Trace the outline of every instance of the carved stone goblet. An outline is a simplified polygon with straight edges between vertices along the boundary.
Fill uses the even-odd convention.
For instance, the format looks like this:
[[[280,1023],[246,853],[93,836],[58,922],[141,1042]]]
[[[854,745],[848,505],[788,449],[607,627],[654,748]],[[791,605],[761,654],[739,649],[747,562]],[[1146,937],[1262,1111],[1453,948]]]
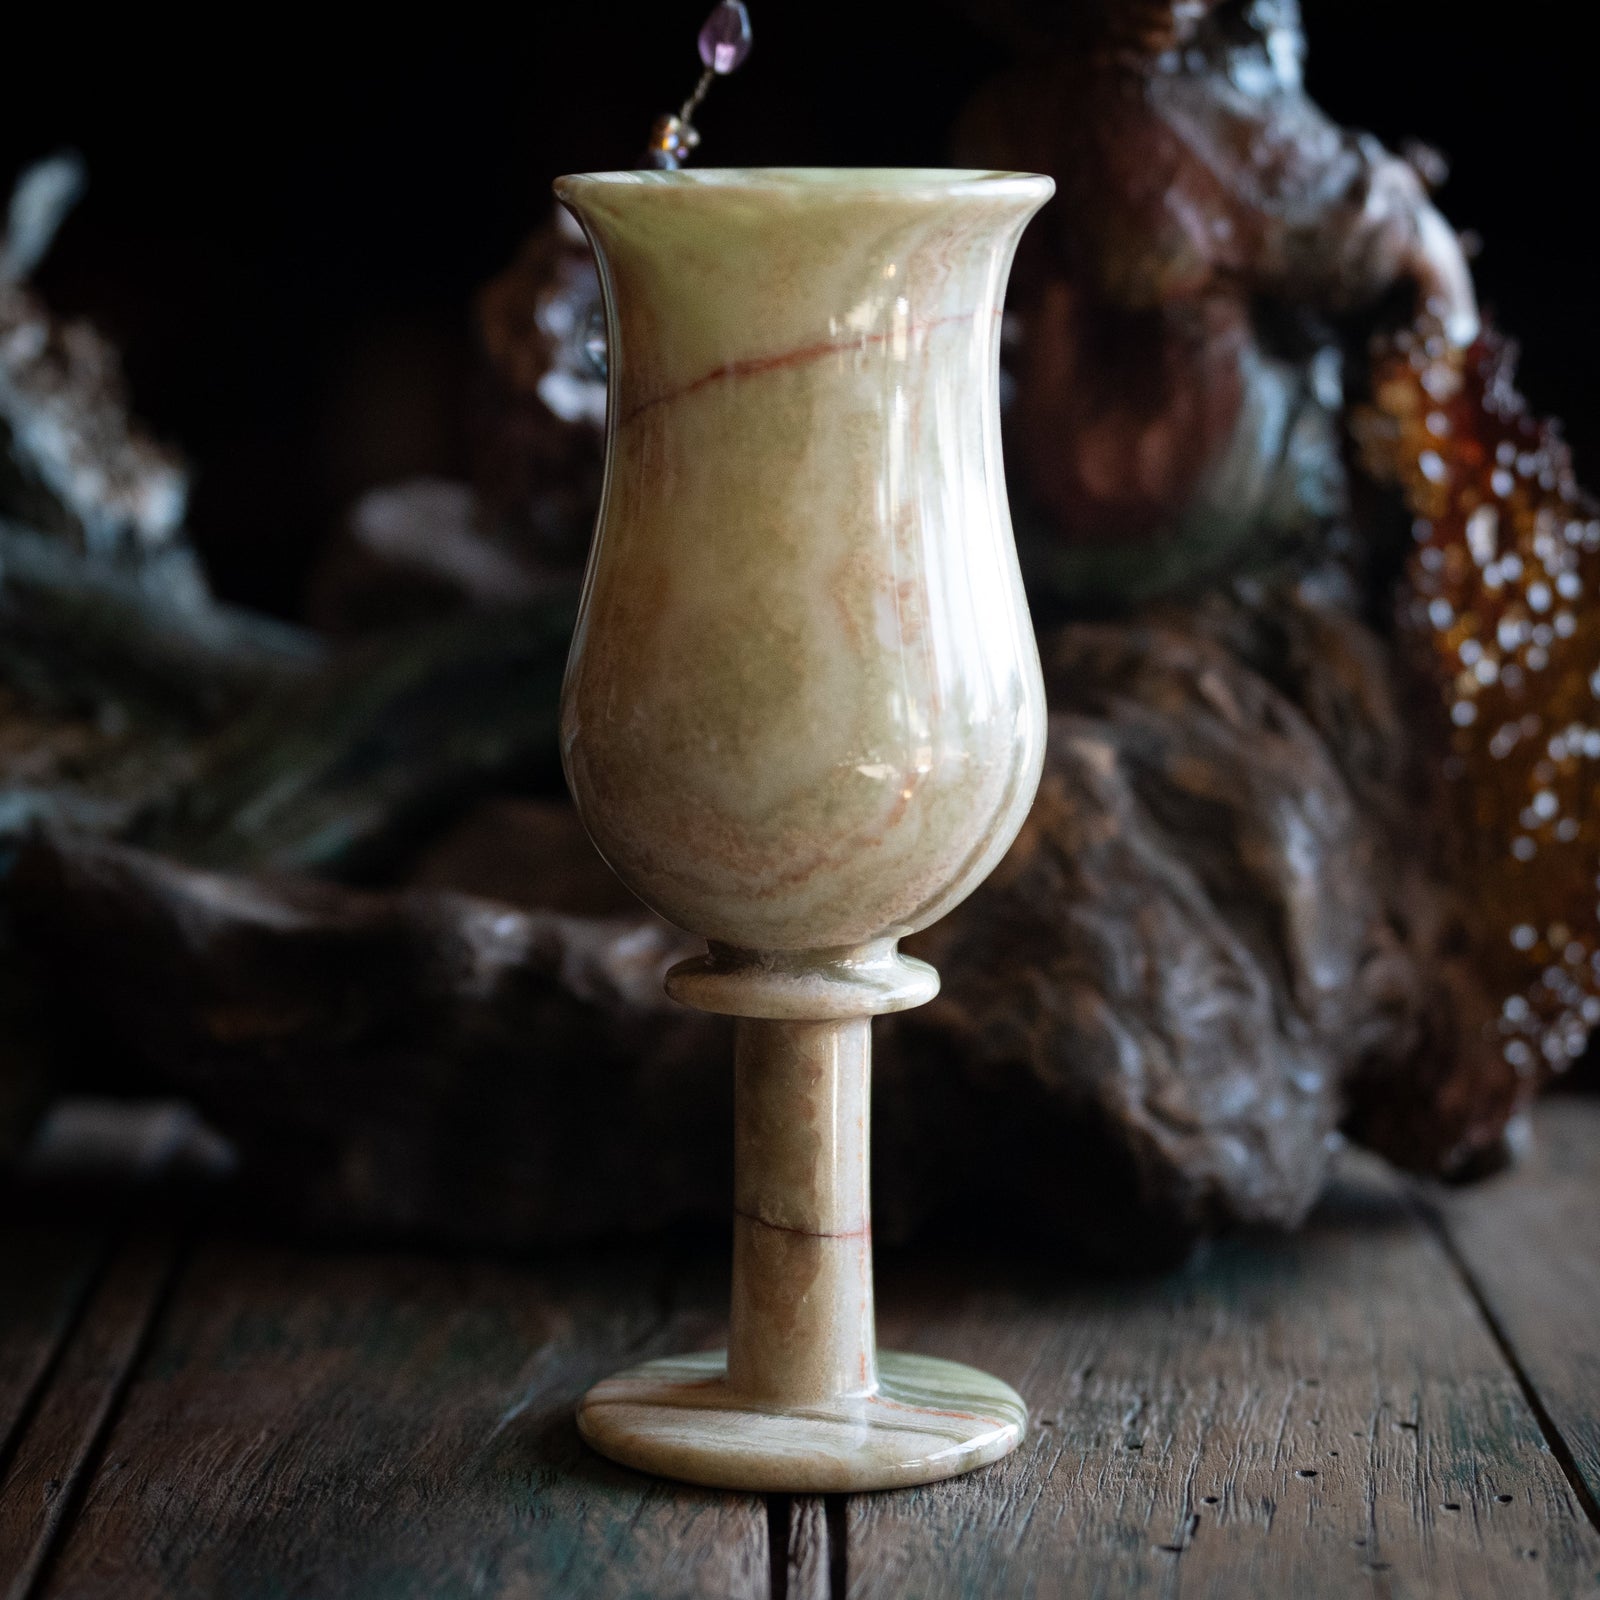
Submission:
[[[930,1000],[938,976],[896,945],[955,906],[990,872],[1021,826],[1039,781],[1044,738],[1043,688],[1010,527],[998,430],[998,347],[1003,292],[1019,233],[1053,188],[1044,176],[964,171],[756,169],[610,173],[561,178],[555,188],[594,244],[604,286],[610,353],[606,484],[563,695],[562,753],[572,794],[599,850],[625,883],[665,918],[708,939],[708,955],[675,967],[666,986],[678,1001],[737,1018],[733,1291],[728,1350],[651,1362],[598,1384],[581,1403],[579,1428],[595,1449],[629,1466],[705,1484],[751,1490],[854,1491],[929,1482],[998,1459],[1021,1440],[1026,1408],[1009,1387],[971,1367],[875,1350],[868,1170],[870,1017]]]

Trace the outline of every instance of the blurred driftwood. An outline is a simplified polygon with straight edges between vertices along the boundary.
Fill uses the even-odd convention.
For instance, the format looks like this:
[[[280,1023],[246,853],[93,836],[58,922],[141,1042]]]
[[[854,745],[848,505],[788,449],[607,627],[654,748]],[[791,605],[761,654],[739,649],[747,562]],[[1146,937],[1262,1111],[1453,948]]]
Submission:
[[[0,248],[0,845],[36,818],[107,832],[122,830],[187,779],[196,743],[237,710],[314,668],[323,653],[317,641],[300,629],[215,601],[183,530],[189,479],[177,454],[151,439],[132,418],[116,350],[89,325],[56,317],[25,281],[85,184],[81,161],[66,154],[40,163],[22,174],[13,195]]]
[[[181,859],[214,867],[341,872],[391,866],[468,797],[502,780],[554,779],[557,696],[571,628],[575,597],[565,594],[524,609],[449,618],[378,637],[343,651],[324,671],[268,697],[201,751],[193,778],[132,837]]]
[[[193,594],[204,586],[180,536],[188,498],[188,474],[175,453],[153,441],[131,418],[117,351],[87,322],[55,318],[24,281],[50,248],[58,227],[84,190],[86,175],[80,158],[64,153],[25,170],[14,189],[0,246],[0,506],[84,552],[132,565],[164,559],[170,567],[186,566],[185,580]]]
[[[14,873],[12,895],[23,945],[120,1045],[99,1086],[127,1093],[163,1086],[189,1097],[236,1148],[255,1196],[280,1216],[315,1226],[515,1243],[651,1229],[686,1213],[707,1214],[725,1200],[726,1138],[712,1139],[728,1089],[728,1041],[717,1022],[672,1006],[659,990],[663,964],[692,948],[686,937],[637,917],[620,921],[524,911],[436,892],[370,894],[329,884],[262,882],[204,873],[125,847],[83,841],[29,847]]]
[[[984,10],[984,21],[1018,34],[1018,65],[981,89],[962,118],[955,143],[961,164],[1050,172],[1059,194],[1022,238],[1008,308],[1014,332],[1005,358],[1015,386],[1006,424],[1011,487],[1036,589],[1080,606],[1180,595],[1235,573],[1351,550],[1342,417],[1346,346],[1353,328],[1387,302],[1438,298],[1445,313],[1471,320],[1473,288],[1457,239],[1429,200],[1425,177],[1371,137],[1339,126],[1307,94],[1302,77],[1305,41],[1296,0],[1025,0]]]
[[[1428,922],[1401,916],[1403,842],[1362,794],[1403,739],[1364,629],[1313,599],[1287,593],[1118,628],[1073,626],[1044,641],[1054,707],[1047,775],[1033,819],[993,880],[916,943],[945,976],[935,1005],[879,1024],[879,1223],[886,1236],[1004,1213],[1057,1249],[1125,1261],[1173,1258],[1209,1232],[1241,1222],[1294,1225],[1319,1193],[1341,1127],[1359,1127],[1410,1166],[1438,1171],[1494,1150],[1504,1109],[1467,1078],[1482,1065],[1459,1052]],[[242,1153],[244,1182],[273,1211],[318,1227],[427,1234],[513,1245],[724,1213],[729,1044],[722,1024],[670,1006],[658,979],[693,943],[643,912],[598,914],[618,901],[564,806],[500,806],[419,868],[429,887],[384,893],[205,873],[136,850],[79,840],[38,841],[24,854],[11,887],[20,940],[67,1016],[90,1017],[115,1040],[100,1088],[188,1095]],[[950,1172],[976,1148],[995,1151],[981,1184],[951,1187]],[[1239,658],[1239,640],[1275,667],[1277,682]],[[500,901],[449,892],[462,881]]]
[[[383,850],[409,847],[415,827],[496,778],[552,769],[555,699],[573,612],[570,592],[494,616],[462,616],[392,633],[331,658],[311,636],[246,612],[174,601],[158,582],[83,559],[52,538],[0,523],[0,682],[11,690],[0,702],[0,833],[14,832],[35,818],[138,838],[184,858],[224,865],[337,868],[368,864]]]
[[[937,1004],[878,1025],[878,1216],[885,1236],[1003,1220],[1057,1249],[1130,1265],[1174,1258],[1211,1232],[1242,1223],[1294,1226],[1322,1187],[1333,1147],[1350,1136],[1419,1171],[1462,1174],[1493,1163],[1523,1092],[1494,1053],[1451,892],[1436,880],[1389,648],[1368,623],[1387,527],[1350,503],[1341,436],[1345,349],[1386,296],[1462,296],[1458,252],[1409,166],[1323,118],[1300,85],[1298,15],[1290,0],[1251,6],[1024,6],[1050,23],[1026,70],[981,94],[961,133],[966,157],[1056,173],[1064,202],[1030,230],[1015,280],[1008,445],[1043,593],[1109,620],[1071,623],[1042,639],[1052,706],[1048,767],[1033,819],[992,880],[916,944],[945,975]],[[239,1152],[241,1195],[309,1227],[519,1246],[726,1216],[727,1027],[666,1003],[659,974],[689,942],[617,894],[554,793],[557,686],[602,455],[594,272],[579,241],[556,221],[540,230],[479,305],[488,375],[472,485],[405,484],[367,498],[314,582],[311,613],[339,647],[216,605],[159,490],[172,461],[137,434],[105,350],[70,338],[18,282],[0,288],[0,317],[31,333],[16,346],[0,511],[25,524],[0,547],[0,745],[0,844],[27,836],[5,892],[8,998],[25,992],[73,1082],[110,1094],[188,1097]],[[100,447],[109,465],[99,503],[93,474],[57,471]],[[1296,580],[1334,555],[1345,579]],[[11,257],[37,259],[28,223]],[[12,1098],[14,1129],[39,1096]]]

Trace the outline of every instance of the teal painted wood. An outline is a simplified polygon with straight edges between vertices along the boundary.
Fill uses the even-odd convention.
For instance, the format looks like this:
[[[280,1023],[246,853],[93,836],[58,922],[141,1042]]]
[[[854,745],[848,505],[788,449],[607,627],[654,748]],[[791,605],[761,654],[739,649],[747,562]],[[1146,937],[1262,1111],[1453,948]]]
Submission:
[[[1032,1596],[1318,1597],[1323,1596],[1575,1596],[1600,1594],[1600,1545],[1460,1276],[1397,1182],[1371,1165],[1352,1164],[1345,1182],[1299,1237],[1230,1241],[1195,1269],[1146,1284],[1065,1287],[1059,1270],[941,1263],[918,1280],[885,1273],[879,1322],[886,1342],[961,1360],[979,1360],[1019,1389],[1032,1406],[1033,1430],[1016,1455],[967,1480],[849,1502],[848,1589],[852,1600]]]
[[[770,1582],[766,1508],[757,1498],[678,1488],[615,1468],[581,1446],[572,1413],[587,1385],[626,1361],[720,1339],[726,1283],[703,1292],[671,1284],[684,1309],[665,1309],[662,1263],[637,1257],[527,1269],[376,1254],[308,1253],[214,1243],[188,1269],[112,1427],[99,1472],[42,1592],[75,1600],[278,1600],[288,1596],[369,1600],[561,1596],[565,1600],[616,1600],[625,1596],[765,1596]]]
[[[1479,1187],[1437,1194],[1432,1198],[1448,1239],[1548,1415],[1590,1497],[1591,1514],[1600,1515],[1600,1101],[1564,1097],[1543,1102],[1535,1115],[1533,1147],[1513,1171]]]

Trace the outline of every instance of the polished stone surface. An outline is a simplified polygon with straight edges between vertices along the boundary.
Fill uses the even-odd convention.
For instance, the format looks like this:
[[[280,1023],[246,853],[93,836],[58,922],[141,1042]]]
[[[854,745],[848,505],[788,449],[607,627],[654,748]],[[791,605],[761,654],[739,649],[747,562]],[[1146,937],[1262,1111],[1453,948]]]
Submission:
[[[992,172],[759,170],[604,174],[562,179],[556,188],[597,249],[609,320],[607,479],[563,696],[562,755],[575,802],[603,856],[646,904],[709,941],[706,957],[673,968],[667,989],[685,1004],[737,1017],[733,1282],[728,1356],[658,1363],[599,1385],[580,1411],[584,1437],[607,1455],[650,1471],[739,1489],[862,1489],[932,1481],[997,1458],[1022,1437],[1022,1404],[1006,1386],[966,1367],[876,1352],[869,1191],[870,1017],[932,999],[937,973],[898,952],[897,939],[940,917],[982,881],[1017,834],[1037,788],[1044,742],[1044,694],[1007,511],[999,438],[998,347],[1003,290],[1019,232],[1052,189],[1048,179]]]
[[[878,1387],[871,1393],[787,1408],[752,1402],[728,1389],[722,1351],[652,1361],[604,1381],[589,1392],[579,1411],[579,1429],[592,1447],[621,1464],[672,1478],[715,1487],[782,1492],[826,1492],[888,1489],[937,1481],[998,1460],[1021,1442],[1026,1426],[1026,1408],[1012,1388],[975,1368],[931,1357],[893,1352],[880,1353]]]
[[[634,892],[671,921],[724,945],[762,952],[849,948],[926,926],[967,895],[993,868],[1027,813],[1040,775],[1044,726],[1043,686],[1013,544],[1000,450],[997,350],[1004,284],[1018,235],[1050,190],[1049,180],[1001,173],[710,171],[564,177],[556,187],[597,247],[610,316],[608,477],[564,696],[563,755],[572,792],[602,854]]]

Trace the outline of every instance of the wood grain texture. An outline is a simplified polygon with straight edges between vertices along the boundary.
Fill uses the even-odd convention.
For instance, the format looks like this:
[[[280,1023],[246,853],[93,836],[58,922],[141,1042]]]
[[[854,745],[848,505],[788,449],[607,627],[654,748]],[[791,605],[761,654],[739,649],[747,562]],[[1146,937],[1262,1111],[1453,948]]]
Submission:
[[[20,1437],[63,1341],[88,1290],[104,1246],[100,1229],[18,1223],[0,1226],[0,1483],[4,1478]]]
[[[1149,1284],[1059,1289],[1037,1267],[988,1273],[947,1263],[921,1280],[885,1275],[882,1328],[886,1342],[985,1363],[1032,1402],[1035,1428],[1016,1455],[969,1480],[850,1502],[849,1592],[852,1597],[1119,1595],[1210,1596],[1572,1596],[1600,1594],[1600,1543],[1545,1442],[1517,1382],[1443,1249],[1387,1174],[1354,1165],[1305,1233],[1293,1238],[1234,1241],[1197,1269]]]
[[[823,1496],[805,1495],[788,1499],[788,1529],[784,1600],[833,1600],[831,1584],[832,1567],[826,1501]]]
[[[0,1490],[0,1582],[5,1600],[23,1600],[34,1592],[100,1463],[106,1431],[139,1356],[176,1262],[176,1248],[169,1235],[137,1235],[119,1249],[62,1352],[50,1382],[17,1445]]]
[[[286,1596],[446,1600],[457,1597],[765,1596],[770,1581],[765,1509],[757,1498],[691,1491],[616,1469],[581,1447],[572,1417],[586,1385],[628,1359],[694,1344],[721,1330],[700,1306],[721,1303],[721,1292],[669,1310],[660,1265],[634,1257],[522,1271],[480,1263],[450,1264],[389,1255],[308,1254],[220,1244],[206,1248],[186,1274],[108,1438],[101,1471],[42,1592],[75,1600],[279,1600]]]
[[[1414,1205],[1401,1185],[1370,1164],[1355,1164],[1302,1237],[1238,1239],[1187,1272],[1145,1283],[1075,1285],[1054,1263],[975,1263],[950,1256],[890,1266],[881,1283],[885,1341],[986,1366],[1016,1384],[1032,1405],[1032,1431],[1017,1456],[968,1479],[885,1496],[753,1498],[654,1483],[583,1451],[571,1415],[587,1383],[631,1361],[720,1342],[726,1300],[722,1277],[633,1252],[526,1267],[217,1243],[192,1258],[176,1282],[172,1242],[144,1233],[102,1262],[102,1230],[7,1225],[0,1239],[0,1497],[0,1597],[31,1600],[409,1600],[409,1596],[716,1597],[1164,1596],[1586,1597],[1600,1595],[1600,1538],[1591,1523],[1600,1441],[1595,1422],[1600,1106],[1561,1101],[1541,1109],[1535,1153],[1511,1176]]]
[[[1534,1146],[1517,1168],[1491,1183],[1431,1197],[1451,1248],[1560,1438],[1587,1491],[1592,1516],[1600,1499],[1600,1102],[1573,1098],[1548,1101],[1536,1116]]]

